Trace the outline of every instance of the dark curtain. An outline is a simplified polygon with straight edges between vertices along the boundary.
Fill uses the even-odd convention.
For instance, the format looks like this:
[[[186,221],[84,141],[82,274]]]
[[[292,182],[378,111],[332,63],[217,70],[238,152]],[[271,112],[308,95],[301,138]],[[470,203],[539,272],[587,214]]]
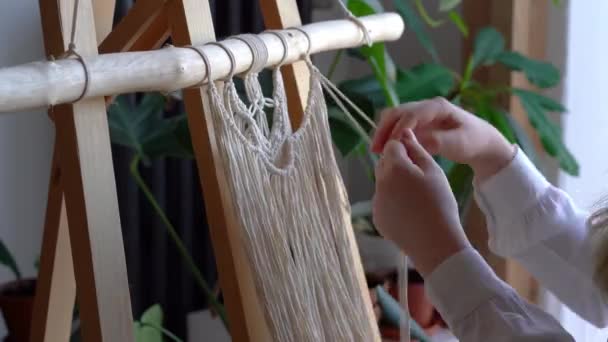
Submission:
[[[178,254],[164,227],[148,203],[131,178],[129,170],[132,154],[129,150],[115,145],[113,151],[117,188],[127,261],[128,272],[134,317],[139,317],[144,310],[155,303],[161,304],[165,314],[165,327],[181,337],[186,337],[186,316],[189,312],[205,308],[207,304],[203,295],[193,280]],[[208,232],[201,190],[194,161],[172,159],[156,160],[148,167],[142,167],[141,172],[170,219],[178,230],[209,284],[215,284],[217,276],[210,238]],[[263,30],[263,20],[256,0],[217,0],[211,2],[216,32],[219,38],[245,32],[259,32]],[[311,14],[312,0],[299,0],[300,10],[304,22],[309,22]],[[116,21],[125,15],[132,4],[131,0],[118,0],[117,6]]]

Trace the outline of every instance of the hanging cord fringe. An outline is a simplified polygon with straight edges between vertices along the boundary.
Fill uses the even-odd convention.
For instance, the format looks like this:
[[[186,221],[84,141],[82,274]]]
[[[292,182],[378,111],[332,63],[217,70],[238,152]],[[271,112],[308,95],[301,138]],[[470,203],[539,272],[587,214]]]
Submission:
[[[368,145],[372,143],[369,135],[347,108],[346,104],[358,115],[360,119],[366,122],[373,130],[378,129],[374,121],[342,92],[324,75],[312,64],[309,54],[311,45],[311,39],[307,32],[297,27],[291,28],[304,34],[308,42],[308,48],[304,58],[308,63],[310,68],[316,72],[319,76],[322,86],[331,97],[352,124],[355,129]],[[404,254],[399,265],[398,274],[399,300],[405,314],[400,320],[400,333],[401,341],[410,342],[410,319],[411,319],[408,308],[408,298],[407,294],[408,280],[408,257]],[[340,5],[350,18],[354,18],[361,28],[367,39],[369,38],[367,30],[361,21],[355,17],[351,13],[341,0],[337,0]]]
[[[288,37],[281,33],[274,33],[284,46],[284,56],[273,72],[274,90],[273,96],[274,106],[273,124],[268,135],[263,134],[257,123],[251,121],[254,107],[245,105],[239,97],[231,80],[227,80],[221,90],[211,81],[208,86],[209,110],[218,140],[218,149],[224,161],[238,220],[242,229],[244,248],[251,263],[255,285],[274,340],[289,342],[324,342],[343,341],[364,342],[376,340],[377,328],[361,294],[366,291],[357,280],[357,267],[350,252],[353,241],[349,239],[346,195],[335,160],[327,120],[327,110],[318,71],[311,68],[310,81],[311,87],[302,123],[296,132],[292,132],[280,68],[289,54]],[[253,70],[243,77],[253,83],[247,94],[250,104],[261,100]],[[263,51],[252,52],[254,57],[264,55]],[[212,73],[206,60],[207,74]],[[257,49],[250,40],[249,48]]]

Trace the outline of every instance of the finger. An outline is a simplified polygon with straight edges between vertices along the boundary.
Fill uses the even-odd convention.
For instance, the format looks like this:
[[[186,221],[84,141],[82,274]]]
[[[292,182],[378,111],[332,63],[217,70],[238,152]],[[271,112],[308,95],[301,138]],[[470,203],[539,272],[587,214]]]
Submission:
[[[422,171],[415,164],[410,157],[403,142],[391,139],[386,144],[384,149],[382,158],[384,159],[378,179],[389,178],[398,175],[411,175],[415,174],[419,175]]]
[[[393,163],[401,164],[405,162],[411,162],[405,147],[402,141],[390,139],[385,145],[383,152],[383,158],[386,164]]]
[[[416,165],[423,170],[428,170],[429,167],[433,166],[434,161],[432,157],[418,141],[414,135],[411,135],[411,137],[403,140],[403,144],[406,149],[410,159]]]
[[[401,140],[407,132],[412,130],[418,124],[417,112],[408,112],[403,113],[397,123],[393,128],[389,137],[389,139]]]
[[[374,137],[372,148],[372,152],[379,153],[383,150],[386,143],[391,137],[391,132],[393,132],[395,125],[402,120],[409,120],[403,116],[410,116],[416,112],[416,108],[421,102],[419,101],[402,104],[398,107],[386,109],[381,113],[381,120],[378,126],[378,129]]]
[[[381,119],[372,141],[372,152],[377,153],[381,153],[389,137],[394,125],[398,122],[399,118],[398,113],[394,107],[390,109],[386,110],[381,113]]]
[[[372,149],[373,153],[380,153],[383,149],[387,141],[391,139],[400,140],[405,130],[414,129],[419,126],[423,126],[436,120],[440,120],[449,116],[451,104],[446,100],[442,98],[436,98],[434,99],[405,103],[396,108],[388,109],[382,112],[382,119],[373,140]]]
[[[401,139],[402,135],[405,130],[414,129],[420,126],[426,126],[431,123],[442,120],[449,115],[449,110],[447,107],[449,102],[442,98],[436,98],[417,102],[407,103],[400,107],[402,113],[399,121],[395,126],[388,139]]]

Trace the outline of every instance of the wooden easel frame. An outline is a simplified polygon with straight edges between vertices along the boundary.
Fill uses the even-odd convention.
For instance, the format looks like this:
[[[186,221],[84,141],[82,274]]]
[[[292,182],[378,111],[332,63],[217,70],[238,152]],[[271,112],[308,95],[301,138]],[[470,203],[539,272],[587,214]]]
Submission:
[[[68,341],[74,300],[77,291],[79,302],[84,341],[120,342],[133,340],[131,308],[111,157],[109,135],[103,98],[55,107],[50,116],[55,120],[57,135],[49,193],[39,280],[31,342]],[[229,196],[227,182],[214,134],[214,124],[207,110],[206,92],[201,89],[184,89],[184,98],[200,180],[203,187],[207,215],[233,341],[268,341],[272,340],[253,285],[251,270],[240,241],[239,230]],[[80,0],[78,32],[76,43],[78,50],[84,57],[98,54],[97,41],[103,39],[99,46],[100,53],[156,49],[170,36],[176,46],[199,44],[216,40],[208,0],[138,0],[126,17],[110,32],[107,15],[113,12],[103,0]],[[47,54],[60,55],[67,47],[73,0],[39,0]],[[309,86],[309,75],[305,63],[301,62],[284,68],[284,75],[292,121],[297,126],[301,121]],[[296,0],[260,0],[266,24],[269,30],[301,25]],[[95,28],[93,8],[104,8],[103,24]],[[361,267],[359,281],[363,296],[367,299],[367,289]],[[353,257],[359,258],[354,239],[354,233],[350,232]],[[371,304],[368,300],[368,310],[373,318]]]

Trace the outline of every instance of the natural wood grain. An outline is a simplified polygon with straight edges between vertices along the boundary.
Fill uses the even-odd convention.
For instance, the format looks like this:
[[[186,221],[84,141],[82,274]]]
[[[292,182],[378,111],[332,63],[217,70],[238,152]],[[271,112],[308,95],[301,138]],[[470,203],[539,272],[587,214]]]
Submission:
[[[537,59],[545,58],[546,36],[546,19],[549,1],[545,0],[465,0],[463,4],[463,13],[472,34],[481,28],[487,26],[492,26],[498,29],[504,35],[507,47]],[[483,216],[476,206],[472,209],[467,222],[466,227],[469,238],[500,277],[517,290],[519,294],[533,302],[538,301],[538,284],[530,274],[519,264],[512,260],[505,260],[491,253],[487,246],[488,236]],[[514,87],[531,88],[524,76],[509,72],[504,68],[486,68],[476,73],[476,79],[487,84],[507,84]],[[524,129],[535,143],[540,152],[540,144],[536,134],[529,122],[526,114],[518,100],[514,97],[505,97],[504,103],[513,117]],[[464,44],[463,54],[466,60],[471,52],[474,34]]]
[[[168,92],[196,85],[205,77],[204,63],[198,54],[190,49],[178,48],[170,48],[153,51],[106,54],[95,57],[87,56],[86,60],[90,80],[86,97],[96,97],[143,91],[155,91]],[[81,63],[73,59],[50,62],[36,62],[14,67],[0,69],[0,108],[0,112],[12,112],[70,102],[79,97],[85,84],[85,76]],[[336,20],[307,25],[303,28],[311,38],[311,49],[312,53],[359,46],[361,42],[360,28],[349,20]],[[371,38],[375,41],[397,40],[403,32],[403,21],[399,15],[388,13],[366,17],[362,19],[371,31]],[[224,78],[230,72],[230,60],[224,50],[216,46],[207,46],[203,48],[213,64],[214,79]],[[224,42],[236,55],[236,71],[241,72],[246,70],[251,66],[252,55],[248,46],[238,39],[229,39]],[[307,49],[308,43],[306,36],[299,31],[290,30],[287,37],[289,47],[287,62],[293,62],[300,59]],[[259,35],[269,50],[268,67],[274,66],[282,59],[284,48],[279,39],[273,34],[265,33]],[[304,74],[298,73],[298,79],[305,79]],[[336,34],[327,35],[328,31]]]
[[[64,105],[53,109],[57,131],[57,143],[61,150],[59,154],[62,176],[61,184],[64,191],[74,266],[83,337],[85,341],[101,341],[108,342],[133,340],[131,309],[122,236],[120,225],[107,121],[103,98],[93,98],[74,105]],[[43,29],[47,53],[65,50],[72,20],[73,0],[40,0]],[[86,58],[97,55],[97,44],[91,0],[80,0],[76,39],[77,51]]]
[[[185,89],[184,98],[200,181],[202,186],[206,209],[221,287],[223,292],[233,341],[272,341],[255,290],[249,261],[245,256],[240,235],[241,229],[238,225],[226,178],[226,171],[219,153],[214,131],[214,124],[208,108],[208,101],[205,91],[200,89]],[[176,45],[196,45],[215,40],[215,36],[208,2],[194,0],[175,1],[175,7],[170,16],[173,40]]]
[[[305,62],[297,62],[283,67],[282,73],[286,81],[285,86],[288,98],[289,113],[294,132],[301,124],[305,107],[307,102],[308,94],[310,87],[309,81],[310,74]],[[267,29],[280,29],[301,26],[302,23],[296,1],[284,0],[259,0]],[[333,32],[329,30],[325,32]]]
[[[132,44],[129,49],[129,51],[146,51],[160,48],[167,40],[170,35],[170,31],[168,19],[168,5],[165,5],[163,11],[161,11],[160,15],[156,16],[153,22],[149,25],[148,29],[139,36]]]
[[[101,42],[112,30],[116,0],[93,0],[93,10],[95,22],[96,32],[96,41]]]
[[[76,293],[76,289],[70,241],[62,189],[61,184],[61,175],[58,145],[55,145],[49,187],[42,248],[40,259],[40,266],[37,284],[30,339],[31,342],[55,342],[68,341],[71,334],[71,326]]]
[[[166,16],[163,17],[166,11],[165,4],[167,0],[144,0],[136,2],[127,14],[105,38],[99,46],[99,53],[106,53],[124,51],[137,51],[153,49],[163,37],[167,37],[169,33],[169,28],[166,21]],[[135,44],[139,47],[134,49]]]
[[[285,79],[285,85],[287,92],[289,109],[293,127],[299,127],[306,106],[310,84],[309,81],[310,74],[308,68],[304,62],[298,62],[285,67],[283,74]],[[301,25],[301,21],[295,0],[260,0],[260,2],[265,20],[266,26],[271,29],[281,29]],[[350,252],[352,260],[356,267],[357,271],[357,279],[360,290],[360,294],[364,300],[369,321],[369,327],[375,330],[375,341],[380,341],[380,336],[375,318],[363,269],[360,255],[354,234],[354,230],[350,224],[342,228],[347,232],[351,248]],[[343,222],[351,223],[350,213],[345,209],[342,214],[345,216]],[[359,40],[361,39],[360,30],[356,31]],[[348,203],[348,199],[343,199],[344,203]],[[341,177],[337,173],[334,177]]]

